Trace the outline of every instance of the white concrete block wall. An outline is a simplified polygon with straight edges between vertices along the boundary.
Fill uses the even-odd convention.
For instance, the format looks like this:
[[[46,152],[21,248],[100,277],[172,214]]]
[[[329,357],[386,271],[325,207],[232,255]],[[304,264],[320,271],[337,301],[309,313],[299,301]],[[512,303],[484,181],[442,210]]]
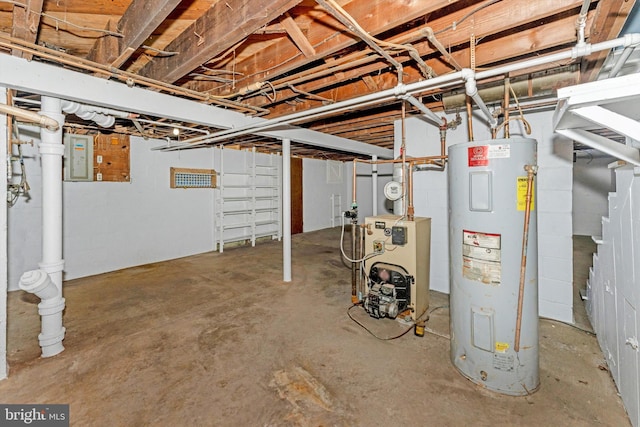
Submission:
[[[538,189],[536,205],[538,218],[539,278],[539,311],[541,316],[572,322],[572,208],[571,203],[572,181],[572,143],[557,137],[552,131],[551,121],[552,111],[526,114],[533,130],[533,137],[538,140]],[[432,217],[431,272],[431,289],[449,293],[448,197],[446,173],[434,172],[416,172],[414,176],[414,200],[416,216]],[[415,157],[439,154],[439,132],[437,128],[419,119],[413,118],[406,121],[406,135],[407,155]],[[447,146],[468,141],[465,117],[462,126],[447,133]],[[485,122],[474,115],[474,135],[476,141],[491,138]],[[395,154],[399,154],[401,131],[400,122],[395,123]],[[517,124],[511,127],[512,136],[522,132]]]
[[[613,172],[607,167],[609,163],[613,162],[614,158],[602,155],[594,150],[588,150],[580,153],[576,158],[573,169],[573,235],[600,236],[602,232],[601,218],[608,215],[608,193],[616,190],[612,176]]]
[[[39,128],[21,126],[19,130],[22,139],[35,141],[33,145],[23,144],[22,148],[28,181],[31,188],[29,192],[30,198],[21,197],[13,207],[7,209],[8,280],[8,290],[17,290],[20,276],[26,271],[38,268],[38,264],[41,260],[42,243],[41,238],[42,217],[41,174],[40,157],[38,153],[37,143],[39,143]],[[20,180],[15,174],[19,173],[19,167],[14,163],[14,183]]]
[[[364,218],[373,215],[372,177],[370,164],[358,163],[356,181],[357,192],[356,196],[358,205],[359,223],[364,223]],[[383,195],[383,189],[385,184],[392,179],[393,167],[387,164],[378,165],[378,182],[377,205],[378,215],[388,214],[392,214],[392,205],[389,205]],[[345,162],[345,168],[346,172],[345,179],[345,190],[347,195],[343,199],[343,210],[350,209],[352,201],[352,192],[353,162]]]
[[[331,227],[332,207],[332,202],[331,195],[341,195],[341,210],[346,210],[350,205],[350,196],[345,184],[350,181],[350,175],[348,175],[345,167],[341,163],[342,179],[338,182],[331,184],[327,183],[327,161],[318,159],[310,159],[304,158],[302,167],[303,173],[303,231],[307,232]]]
[[[537,209],[538,231],[538,257],[539,311],[540,316],[573,323],[573,245],[572,241],[573,229],[572,223],[573,155],[573,142],[555,134],[551,124],[552,111],[544,111],[524,115],[531,125],[532,131],[531,136],[538,141]],[[518,126],[511,126],[511,136],[524,133],[518,121]]]
[[[213,154],[209,149],[167,153],[149,150],[162,142],[131,137],[131,183],[99,182],[65,182],[63,188],[64,216],[63,245],[65,264],[65,280],[97,274],[132,266],[176,258],[212,250],[214,241],[213,212],[214,190],[206,189],[181,190],[169,188],[169,167],[213,168]],[[40,229],[41,225],[40,191],[41,185],[39,156],[36,148],[29,148],[27,166],[32,199],[28,202],[21,198],[17,205],[9,210],[9,288],[15,291],[20,276],[24,271],[36,268],[41,257]]]

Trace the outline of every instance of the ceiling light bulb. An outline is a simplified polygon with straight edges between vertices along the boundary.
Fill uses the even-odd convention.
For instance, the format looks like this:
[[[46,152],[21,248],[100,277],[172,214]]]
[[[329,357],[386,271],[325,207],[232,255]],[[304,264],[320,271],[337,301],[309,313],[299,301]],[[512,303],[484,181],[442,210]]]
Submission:
[[[172,132],[174,136],[178,136],[180,134],[180,130],[177,128],[173,128]]]

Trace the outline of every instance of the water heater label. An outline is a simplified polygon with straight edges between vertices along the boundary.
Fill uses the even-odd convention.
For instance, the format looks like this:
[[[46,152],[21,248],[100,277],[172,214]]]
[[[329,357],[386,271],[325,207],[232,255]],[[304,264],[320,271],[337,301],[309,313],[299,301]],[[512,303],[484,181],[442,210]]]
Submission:
[[[526,200],[527,186],[528,178],[525,176],[521,177],[517,177],[517,211],[524,211],[526,207]],[[532,211],[534,210],[534,206],[535,182],[532,181],[530,209]]]
[[[483,166],[487,166],[489,163],[488,156],[489,146],[476,146],[468,148],[468,166],[470,167]]]
[[[463,276],[467,279],[481,282],[485,284],[498,285],[501,283],[501,235],[497,234],[485,233],[463,230],[462,254],[463,260]]]
[[[484,166],[488,166],[490,159],[506,158],[510,158],[510,145],[506,144],[502,145],[491,145],[468,147],[468,167]]]
[[[493,360],[493,368],[501,371],[510,372],[514,370],[515,363],[514,356],[510,355],[495,353]]]
[[[488,148],[488,159],[501,158],[510,158],[510,145],[505,144],[503,145],[490,145]]]

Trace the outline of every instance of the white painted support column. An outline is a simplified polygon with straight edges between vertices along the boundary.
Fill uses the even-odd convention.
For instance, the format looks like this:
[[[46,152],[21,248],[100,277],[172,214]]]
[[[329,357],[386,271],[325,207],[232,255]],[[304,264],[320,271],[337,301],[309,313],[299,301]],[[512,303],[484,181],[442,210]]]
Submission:
[[[6,352],[7,346],[7,291],[8,287],[7,274],[7,209],[6,204],[0,210],[0,379],[5,379],[8,373],[7,366]],[[0,194],[6,195],[7,187],[7,150],[3,147],[7,147],[8,143],[7,126],[6,115],[0,113],[0,145],[2,153],[0,156],[0,176],[3,177],[0,181]],[[6,103],[7,88],[0,87],[0,100],[4,103]]]
[[[62,158],[64,154],[64,146],[62,142],[62,127],[66,117],[62,114],[60,99],[43,96],[41,100],[41,114],[52,118],[59,122],[61,127],[56,131],[52,131],[45,128],[41,129],[41,141],[39,149],[41,155],[42,173],[42,261],[39,265],[40,269],[47,273],[57,290],[57,297],[44,300],[38,305],[39,311],[42,318],[42,329],[39,339],[43,357],[53,356],[63,351],[62,341],[66,330],[62,325],[62,313],[65,303],[62,293],[62,275],[64,264],[62,257]]]
[[[375,162],[378,160],[377,155],[373,155],[371,159],[372,159],[372,174],[372,200],[373,206],[372,215],[377,217],[378,213],[378,166]]]
[[[291,282],[292,278],[291,253],[291,139],[282,139],[282,192],[283,198],[282,209],[283,245],[283,282]]]

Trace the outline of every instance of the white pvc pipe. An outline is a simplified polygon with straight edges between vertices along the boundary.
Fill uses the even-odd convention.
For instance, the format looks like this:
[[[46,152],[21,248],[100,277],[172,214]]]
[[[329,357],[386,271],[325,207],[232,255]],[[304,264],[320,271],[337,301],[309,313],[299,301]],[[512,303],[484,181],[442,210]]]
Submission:
[[[375,163],[378,159],[376,155],[373,155],[371,159],[372,161],[371,167],[372,169],[372,205],[373,203],[372,215],[375,216],[378,214],[378,168],[376,163]]]
[[[491,113],[479,94],[478,91],[473,71],[469,69],[463,70],[465,82],[465,88],[466,94],[472,98],[476,104],[485,115],[491,128],[494,128],[498,125],[497,120]]]
[[[291,140],[289,139],[282,139],[282,195],[283,199],[282,206],[283,245],[283,282],[291,282],[292,278],[291,225]]]
[[[57,121],[50,117],[44,116],[32,111],[24,110],[17,107],[12,106],[4,104],[0,104],[0,112],[9,115],[17,117],[30,122],[36,123],[43,127],[46,127],[52,130],[57,130],[59,126]]]
[[[42,332],[39,337],[43,357],[53,356],[64,350],[62,343],[65,331],[62,325],[62,312],[65,304],[62,295],[62,273],[64,266],[64,262],[62,258],[62,158],[64,154],[64,147],[62,143],[62,127],[55,131],[42,128],[40,149],[42,168],[42,261],[39,265],[41,270],[45,271],[56,288],[56,296],[43,300],[39,305],[39,311],[42,317]],[[59,99],[43,96],[41,100],[41,114],[51,117],[59,123],[63,125],[65,118],[61,111],[61,103]]]
[[[470,73],[475,74],[476,81],[507,74],[512,72],[550,63],[587,56],[593,53],[623,46],[637,46],[640,42],[640,33],[628,34],[623,37],[595,44],[587,44],[577,45],[566,51],[522,61],[475,73],[469,69],[464,69],[460,71],[409,84],[402,84],[390,89],[310,109],[268,120],[257,125],[252,124],[207,135],[200,136],[186,140],[181,143],[163,148],[166,152],[177,149],[197,147],[243,135],[261,132],[275,127],[318,118],[332,113],[336,113],[359,107],[363,107],[402,97],[407,94],[413,95],[432,89],[442,89],[466,81],[465,77]]]

